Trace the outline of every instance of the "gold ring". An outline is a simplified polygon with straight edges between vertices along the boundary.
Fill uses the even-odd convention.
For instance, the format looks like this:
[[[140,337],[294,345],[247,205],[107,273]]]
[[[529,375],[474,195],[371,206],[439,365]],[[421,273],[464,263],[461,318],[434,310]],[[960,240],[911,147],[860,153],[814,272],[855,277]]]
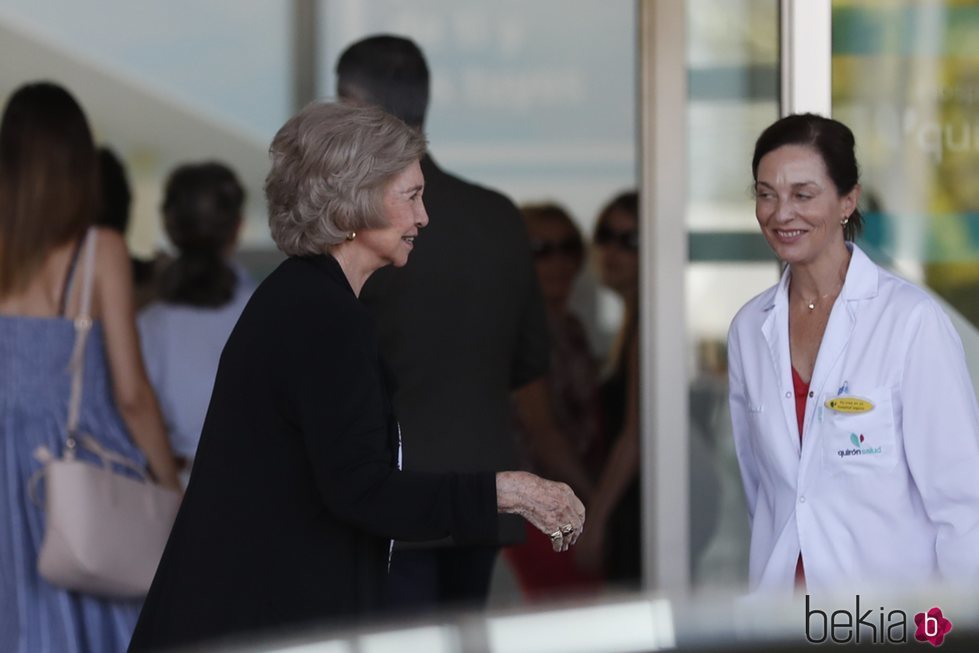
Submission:
[[[564,526],[561,530],[564,535],[568,535],[572,533],[574,529],[573,525],[569,523]]]
[[[560,529],[551,533],[549,537],[553,541],[555,541],[563,537],[562,531]]]

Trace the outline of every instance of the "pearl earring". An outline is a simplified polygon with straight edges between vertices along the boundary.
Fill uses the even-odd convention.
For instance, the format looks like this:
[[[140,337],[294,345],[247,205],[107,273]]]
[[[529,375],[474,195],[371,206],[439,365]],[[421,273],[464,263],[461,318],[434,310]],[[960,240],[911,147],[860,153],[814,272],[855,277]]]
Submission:
[[[840,222],[841,226],[846,226],[848,222],[849,218],[849,216],[844,216],[842,220]]]
[[[346,236],[346,241],[351,241],[355,239],[356,237],[356,232],[351,231],[353,232],[349,232]]]

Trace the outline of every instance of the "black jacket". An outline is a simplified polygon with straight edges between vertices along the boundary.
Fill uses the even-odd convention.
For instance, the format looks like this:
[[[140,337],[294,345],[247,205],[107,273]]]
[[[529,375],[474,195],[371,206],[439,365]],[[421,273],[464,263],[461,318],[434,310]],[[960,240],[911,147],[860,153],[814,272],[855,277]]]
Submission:
[[[549,362],[548,326],[524,221],[513,203],[501,194],[467,182],[440,169],[428,155],[420,162],[425,179],[424,201],[430,221],[417,238],[408,264],[400,268],[389,267],[378,271],[365,284],[361,298],[377,320],[380,352],[398,380],[394,403],[406,442],[405,469],[423,471],[500,471],[519,467],[511,413],[511,391],[546,374]],[[504,514],[500,544],[522,540],[525,526],[517,518]]]
[[[130,645],[133,651],[180,645],[230,634],[279,631],[313,622],[365,614],[377,606],[388,563],[389,539],[427,539],[449,535],[466,542],[492,542],[496,536],[495,474],[397,472],[398,429],[376,346],[373,320],[355,297],[337,262],[329,256],[287,259],[255,291],[223,351],[191,481]]]

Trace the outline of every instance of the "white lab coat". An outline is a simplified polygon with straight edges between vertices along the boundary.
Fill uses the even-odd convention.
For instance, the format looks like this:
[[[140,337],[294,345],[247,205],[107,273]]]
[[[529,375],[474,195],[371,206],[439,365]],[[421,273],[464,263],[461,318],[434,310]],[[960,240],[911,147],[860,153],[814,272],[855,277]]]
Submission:
[[[788,323],[788,267],[778,284],[748,302],[733,320],[729,334],[730,403],[736,449],[751,519],[750,583],[753,590],[792,592],[797,557],[802,550],[808,591],[918,586],[937,581],[979,583],[979,410],[960,341],[945,313],[924,291],[876,266],[857,246],[849,244],[853,251],[845,283],[832,309],[815,364],[806,405],[801,453],[792,380]],[[825,408],[825,401],[838,395],[865,398],[874,408],[862,414],[845,414]],[[859,448],[852,441],[863,435]]]

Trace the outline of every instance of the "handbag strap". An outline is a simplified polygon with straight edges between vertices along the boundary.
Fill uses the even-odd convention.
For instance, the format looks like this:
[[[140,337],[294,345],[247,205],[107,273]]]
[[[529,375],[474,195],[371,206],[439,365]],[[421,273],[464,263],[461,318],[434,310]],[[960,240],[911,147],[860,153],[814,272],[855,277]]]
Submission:
[[[72,374],[71,391],[66,429],[67,433],[65,457],[73,457],[77,443],[76,438],[83,387],[83,379],[85,352],[85,345],[92,326],[91,312],[91,301],[96,239],[96,232],[94,228],[89,228],[83,245],[84,251],[80,310],[74,320],[75,342],[68,368]]]
[[[146,483],[150,482],[147,473],[143,467],[122,455],[105,448],[94,438],[90,435],[83,435],[78,438],[77,444],[95,454],[99,459],[103,468],[110,471],[112,463],[121,466],[134,473],[139,480]],[[33,503],[40,508],[44,507],[38,496],[37,485],[47,472],[48,464],[56,461],[51,451],[43,445],[36,448],[33,455],[36,460],[41,463],[42,467],[35,471],[29,479],[28,484],[29,495]]]
[[[60,299],[58,312],[59,316],[66,316],[69,301],[74,284],[77,265],[84,238],[77,241],[74,245],[69,266],[66,273],[62,289],[62,294]]]
[[[43,509],[45,507],[38,497],[37,490],[37,486],[39,482],[46,474],[48,464],[55,459],[48,448],[42,445],[36,448],[34,452],[34,458],[43,465],[31,475],[28,481],[28,490],[30,498],[36,507]]]

